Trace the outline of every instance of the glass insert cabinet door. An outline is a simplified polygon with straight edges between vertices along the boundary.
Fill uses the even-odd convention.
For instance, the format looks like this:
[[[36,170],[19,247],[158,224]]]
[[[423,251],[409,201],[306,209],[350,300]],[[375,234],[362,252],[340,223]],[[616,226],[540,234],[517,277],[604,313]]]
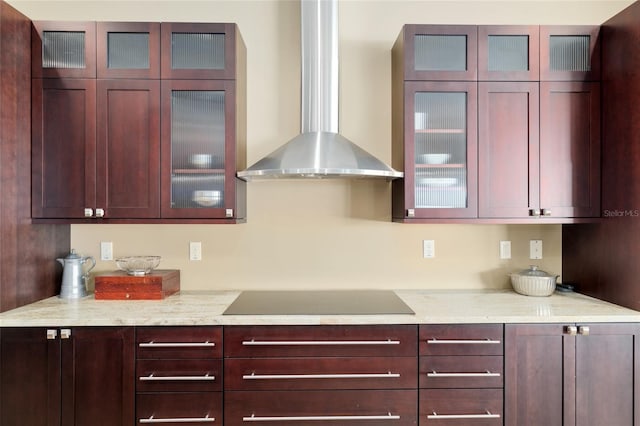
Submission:
[[[539,26],[500,26],[479,26],[478,31],[478,80],[485,81],[539,81]]]
[[[405,48],[405,80],[475,80],[477,73],[477,27],[464,25],[459,26],[447,25],[405,25],[404,29]]]
[[[234,139],[235,126],[232,117],[232,107],[235,102],[232,82],[224,81],[184,81],[163,82],[162,93],[163,132],[162,151],[163,185],[162,217],[175,217],[225,218],[233,216],[235,159],[229,158],[234,150],[228,148]]]
[[[160,23],[114,22],[97,22],[97,78],[135,78],[156,79],[160,78]]]
[[[96,78],[96,26],[95,22],[33,21],[32,32],[32,78]]]
[[[405,121],[406,139],[405,186],[408,194],[413,194],[412,206],[408,210],[408,216],[419,217],[476,217],[477,213],[477,137],[476,100],[477,92],[475,83],[455,82],[407,82],[407,98],[412,106]]]

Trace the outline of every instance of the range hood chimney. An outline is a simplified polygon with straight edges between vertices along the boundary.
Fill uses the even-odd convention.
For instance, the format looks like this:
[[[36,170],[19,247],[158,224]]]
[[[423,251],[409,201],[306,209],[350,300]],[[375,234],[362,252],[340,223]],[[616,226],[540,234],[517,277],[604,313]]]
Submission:
[[[301,0],[301,35],[302,71],[301,134],[295,137],[275,151],[245,170],[237,173],[238,177],[246,180],[282,178],[383,178],[389,180],[403,176],[402,172],[396,171],[338,133],[338,94],[339,90],[338,77],[338,29],[337,0]]]

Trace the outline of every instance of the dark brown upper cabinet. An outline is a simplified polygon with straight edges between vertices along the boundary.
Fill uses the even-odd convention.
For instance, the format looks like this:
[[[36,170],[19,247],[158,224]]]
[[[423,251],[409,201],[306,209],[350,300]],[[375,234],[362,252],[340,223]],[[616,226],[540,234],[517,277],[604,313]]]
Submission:
[[[479,87],[479,179],[479,217],[490,218],[524,218],[535,215],[530,210],[539,209],[540,177],[539,145],[539,86],[537,82],[480,82]]]
[[[478,26],[478,80],[483,81],[539,81],[539,26]]]
[[[236,177],[236,164],[243,161],[242,145],[237,143],[238,120],[235,82],[228,80],[164,80],[162,84],[162,218],[201,218],[230,219],[245,218],[245,182]]]
[[[477,26],[459,25],[405,25],[395,44],[397,53],[402,55],[402,73],[404,80],[464,80],[471,81],[477,79]]]
[[[395,180],[392,185],[393,209],[393,218],[400,221],[433,218],[477,218],[477,84],[473,82],[411,81],[404,83],[404,93],[402,98],[397,98],[397,102],[403,103],[396,106],[406,112],[394,126],[394,165],[403,163],[404,178]]]
[[[33,79],[32,92],[32,218],[82,219],[87,220],[117,218],[159,218],[160,111],[158,107],[160,91],[158,80]]]
[[[601,57],[601,50],[599,36],[600,26],[540,26],[540,81],[600,81]]]
[[[160,79],[160,23],[114,22],[98,22],[96,28],[96,42],[97,78],[133,78]]]
[[[161,78],[166,79],[213,79],[218,80],[235,79],[238,67],[243,68],[242,64],[237,62],[245,60],[243,55],[237,55],[243,45],[235,24],[201,23],[161,23],[161,30]]]
[[[33,21],[32,26],[32,78],[96,78],[96,22]]]

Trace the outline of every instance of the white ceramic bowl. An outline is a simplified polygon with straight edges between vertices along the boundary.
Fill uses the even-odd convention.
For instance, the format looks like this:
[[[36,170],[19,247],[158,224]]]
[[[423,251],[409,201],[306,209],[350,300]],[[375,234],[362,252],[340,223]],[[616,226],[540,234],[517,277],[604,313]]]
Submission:
[[[515,273],[514,274],[510,274],[512,286],[517,293],[529,296],[549,296],[554,293],[555,290],[557,277],[526,276]]]
[[[417,179],[417,185],[423,185],[433,187],[445,187],[452,186],[458,183],[458,180],[455,178],[428,178],[422,177]]]
[[[444,164],[448,162],[452,154],[444,153],[431,153],[429,154],[425,154],[419,155],[417,159],[418,163],[423,164],[430,164],[435,165],[440,164]]]
[[[197,190],[193,192],[192,199],[196,203],[205,207],[213,207],[219,205],[223,199],[222,195],[222,191],[216,190]]]
[[[189,156],[189,161],[192,166],[199,168],[210,168],[213,163],[213,155],[209,154],[194,154]]]

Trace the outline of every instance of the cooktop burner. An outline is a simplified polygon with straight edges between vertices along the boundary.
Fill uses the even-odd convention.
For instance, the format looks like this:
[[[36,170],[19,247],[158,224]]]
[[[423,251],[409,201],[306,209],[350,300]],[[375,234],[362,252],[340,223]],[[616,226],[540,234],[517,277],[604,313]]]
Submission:
[[[222,315],[369,315],[392,314],[415,314],[392,290],[363,290],[303,291],[243,291],[229,307],[224,311]]]

